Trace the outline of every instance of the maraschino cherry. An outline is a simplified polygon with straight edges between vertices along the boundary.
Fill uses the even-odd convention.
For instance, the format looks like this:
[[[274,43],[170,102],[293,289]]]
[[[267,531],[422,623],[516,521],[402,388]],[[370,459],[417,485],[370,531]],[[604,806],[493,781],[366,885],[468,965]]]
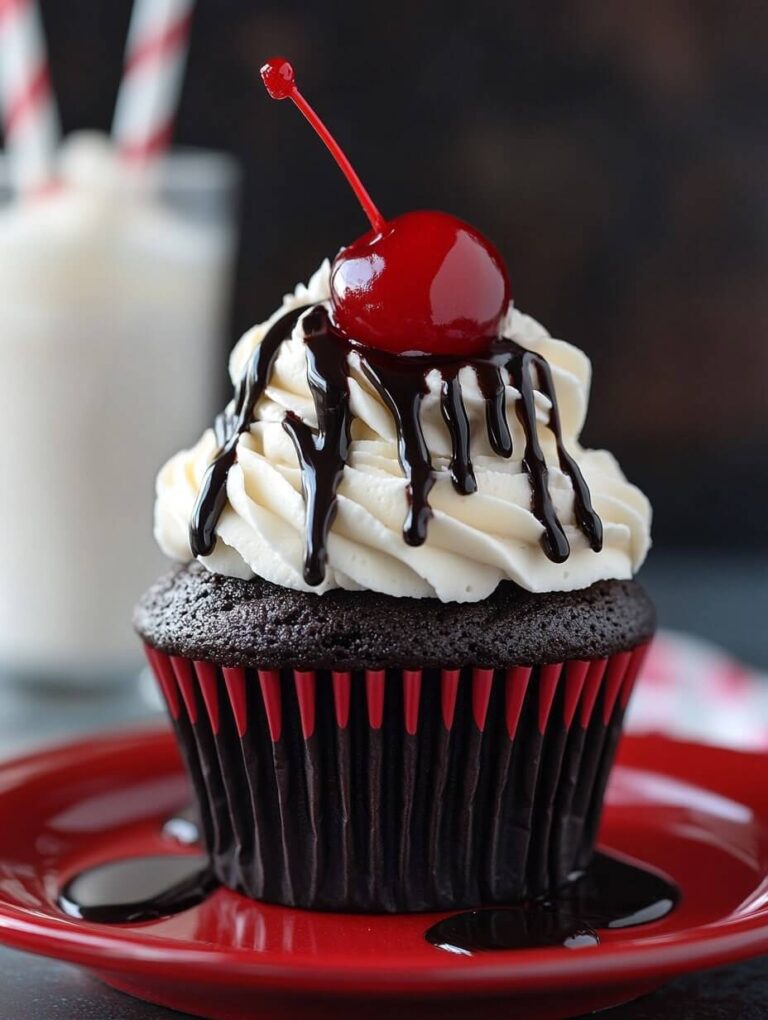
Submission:
[[[335,140],[296,86],[293,66],[282,58],[272,58],[261,68],[261,76],[272,99],[291,99],[319,134],[347,178],[373,228],[338,254],[331,271],[331,301],[334,324],[348,339],[395,353],[474,354],[484,350],[496,334],[510,298],[509,280],[501,258],[494,246],[470,225],[444,212],[417,210],[386,221]]]

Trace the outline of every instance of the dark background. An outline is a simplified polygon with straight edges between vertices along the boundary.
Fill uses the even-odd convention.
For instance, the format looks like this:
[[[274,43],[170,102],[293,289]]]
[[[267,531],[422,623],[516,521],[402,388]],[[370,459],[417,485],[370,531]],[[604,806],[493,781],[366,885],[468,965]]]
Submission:
[[[385,215],[422,207],[439,207],[468,219],[493,238],[507,259],[517,304],[592,356],[596,379],[585,441],[610,447],[654,502],[656,551],[648,578],[663,621],[715,639],[768,669],[766,558],[768,541],[768,0],[467,0],[463,3],[390,0],[199,0],[176,140],[234,152],[246,167],[242,246],[231,338],[272,311],[282,293],[366,229],[366,222],[335,166],[294,109],[268,101],[257,73],[264,58],[279,52],[293,59],[303,89],[347,149]],[[110,126],[131,0],[41,0],[65,129]],[[148,1018],[166,1014],[102,989],[69,967],[0,952],[0,1012],[3,1016]],[[654,1017],[764,1018],[768,970],[763,960],[712,975],[692,976],[614,1015],[631,1020]],[[60,729],[65,712],[51,704],[44,713],[36,706],[26,729],[6,711],[16,739],[42,734],[42,718]],[[87,712],[81,699],[74,707],[79,725],[116,724],[117,712],[109,700]]]
[[[656,507],[655,538],[660,547],[765,551],[768,425],[768,3],[659,0],[473,0],[469,3],[201,0],[195,19],[187,81],[177,127],[178,143],[217,147],[237,154],[246,169],[242,249],[231,339],[273,309],[282,293],[366,229],[366,221],[337,169],[293,107],[269,101],[257,75],[264,58],[278,52],[293,60],[300,85],[350,154],[385,215],[421,207],[439,207],[470,220],[495,241],[507,260],[517,304],[590,354],[596,370],[586,442],[614,449],[630,477],[647,491]],[[129,0],[42,0],[64,128],[110,126],[130,8]]]

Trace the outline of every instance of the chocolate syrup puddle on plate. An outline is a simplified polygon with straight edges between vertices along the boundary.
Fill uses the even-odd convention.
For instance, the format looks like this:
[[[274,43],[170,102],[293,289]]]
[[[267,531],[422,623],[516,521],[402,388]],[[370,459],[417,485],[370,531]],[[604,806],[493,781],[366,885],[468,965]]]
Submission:
[[[677,887],[652,872],[604,854],[597,853],[589,867],[551,899],[503,907],[484,908],[451,915],[429,928],[424,936],[433,946],[462,956],[485,950],[508,950],[554,946],[580,948],[599,944],[598,929],[615,929],[637,926],[661,919],[674,908],[678,900]],[[65,886],[58,899],[59,908],[68,916],[91,922],[110,924],[138,923],[162,919],[201,904],[218,886],[203,854],[168,854],[124,859],[100,865],[80,873]]]
[[[217,886],[204,854],[190,855],[161,855],[123,859],[97,866],[80,873],[65,886],[58,899],[59,908],[68,916],[91,922],[114,924],[137,923],[156,920],[184,911],[204,901]]]
[[[675,908],[679,897],[677,888],[665,879],[650,871],[602,853],[596,853],[586,871],[575,877],[553,898],[527,902],[508,907],[496,907],[462,912],[443,919],[426,931],[426,940],[438,948],[459,955],[472,955],[479,951],[520,949],[559,946],[576,949],[599,945],[599,929],[613,930],[643,925],[663,918]]]
[[[219,416],[215,424],[218,449],[203,478],[190,523],[190,543],[194,556],[211,554],[216,542],[216,526],[225,506],[228,472],[236,461],[238,440],[255,419],[256,407],[270,381],[272,369],[282,343],[289,339],[299,318],[311,307],[301,324],[307,351],[307,377],[319,424],[315,429],[288,412],[282,424],[294,443],[301,468],[306,511],[304,578],[311,587],[321,584],[325,576],[327,538],[335,516],[337,491],[349,455],[351,419],[349,388],[349,354],[356,353],[365,376],[394,418],[398,441],[398,457],[407,484],[408,512],[402,528],[405,542],[415,547],[425,542],[431,513],[428,496],[436,480],[420,418],[422,400],[428,391],[427,376],[434,370],[441,376],[441,412],[451,438],[450,476],[456,492],[469,497],[478,489],[470,456],[470,429],[459,378],[460,369],[468,367],[475,371],[486,406],[486,426],[490,445],[499,457],[510,458],[514,446],[507,418],[504,371],[520,394],[515,410],[525,436],[521,462],[531,482],[531,509],[544,528],[540,544],[548,558],[559,564],[569,558],[570,545],[554,507],[548,483],[548,469],[537,431],[535,396],[537,389],[549,402],[547,426],[554,439],[560,470],[572,481],[575,521],[594,551],[602,549],[603,525],[592,505],[589,489],[576,462],[564,446],[559,410],[549,362],[505,337],[489,339],[486,352],[470,356],[426,355],[396,355],[362,346],[338,333],[323,305],[293,309],[277,320],[254,351],[237,388],[232,411]]]

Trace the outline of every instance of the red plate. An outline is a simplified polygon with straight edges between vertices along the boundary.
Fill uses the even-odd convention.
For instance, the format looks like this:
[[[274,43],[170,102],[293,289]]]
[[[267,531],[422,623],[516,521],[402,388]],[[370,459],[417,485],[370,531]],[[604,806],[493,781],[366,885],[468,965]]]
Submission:
[[[65,917],[56,906],[57,893],[69,877],[88,866],[119,857],[179,850],[161,834],[161,823],[188,801],[187,787],[172,738],[167,732],[117,736],[59,748],[0,766],[0,940],[12,946],[80,964],[120,990],[163,1005],[218,1020],[346,1017],[364,1011],[367,1020],[394,1015],[417,1004],[420,1018],[494,1017],[559,1018],[617,1004],[650,990],[680,972],[737,960],[768,951],[768,758],[652,737],[626,737],[611,787],[601,843],[663,870],[679,884],[683,896],[677,909],[665,919],[639,928],[601,932],[601,946],[575,950],[560,948],[453,955],[427,943],[423,932],[442,915],[356,916],[313,913],[257,904],[221,889],[199,907],[160,922],[120,926],[95,925]]]

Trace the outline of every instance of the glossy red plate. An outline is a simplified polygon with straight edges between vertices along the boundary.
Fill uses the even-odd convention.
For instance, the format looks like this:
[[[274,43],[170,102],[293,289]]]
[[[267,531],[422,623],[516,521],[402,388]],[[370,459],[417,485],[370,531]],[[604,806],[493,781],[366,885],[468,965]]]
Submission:
[[[162,822],[188,802],[188,789],[171,735],[162,732],[109,737],[57,748],[0,767],[0,942],[79,964],[122,991],[167,1006],[217,1020],[347,1017],[364,1011],[366,1020],[418,1013],[419,1017],[560,1018],[616,1004],[655,988],[672,975],[768,952],[768,758],[654,737],[626,737],[610,789],[601,844],[663,870],[681,886],[681,903],[666,919],[642,927],[602,932],[600,947],[481,952],[459,957],[426,943],[424,931],[442,915],[356,916],[313,913],[257,904],[222,889],[197,908],[159,922],[121,926],[96,925],[68,918],[56,906],[57,894],[69,877],[86,867],[127,855],[179,851],[161,832]]]

